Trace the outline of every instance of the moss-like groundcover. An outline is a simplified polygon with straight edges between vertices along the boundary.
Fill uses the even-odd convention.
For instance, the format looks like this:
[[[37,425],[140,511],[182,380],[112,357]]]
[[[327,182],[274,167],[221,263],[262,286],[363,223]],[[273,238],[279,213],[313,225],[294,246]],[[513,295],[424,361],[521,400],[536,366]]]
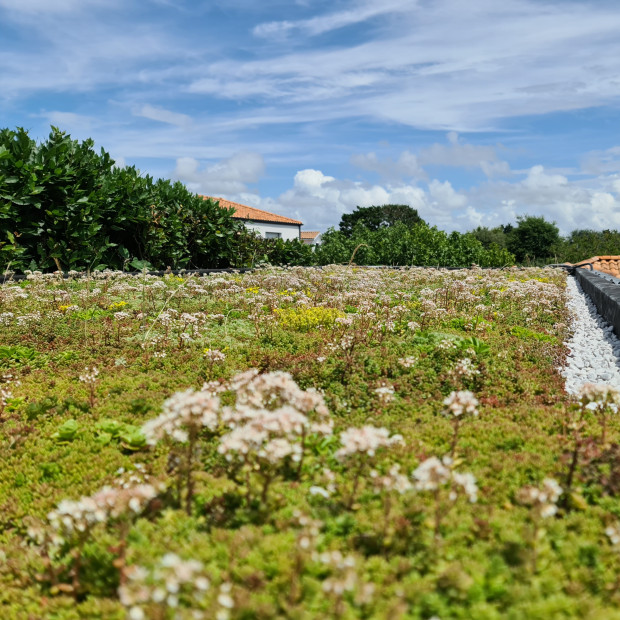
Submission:
[[[257,618],[503,618],[620,618],[618,587],[620,528],[620,428],[612,411],[615,394],[592,389],[578,402],[566,396],[559,373],[570,328],[563,272],[539,269],[490,271],[381,270],[331,267],[264,270],[243,274],[159,278],[110,272],[66,280],[35,274],[21,283],[6,281],[0,288],[0,418],[2,422],[0,485],[0,618]]]

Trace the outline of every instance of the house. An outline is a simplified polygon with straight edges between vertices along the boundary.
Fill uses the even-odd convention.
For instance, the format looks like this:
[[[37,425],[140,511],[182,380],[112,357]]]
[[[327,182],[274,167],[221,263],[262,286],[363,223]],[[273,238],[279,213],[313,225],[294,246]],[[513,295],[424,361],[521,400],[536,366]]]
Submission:
[[[234,209],[233,218],[244,221],[246,228],[257,231],[262,237],[275,239],[279,238],[286,240],[300,239],[302,235],[301,230],[302,222],[297,220],[252,207],[233,202],[220,198],[215,197],[203,196],[219,203],[220,206],[227,209]]]
[[[301,240],[304,244],[311,245],[317,245],[321,243],[320,237],[321,233],[318,231],[301,231]]]

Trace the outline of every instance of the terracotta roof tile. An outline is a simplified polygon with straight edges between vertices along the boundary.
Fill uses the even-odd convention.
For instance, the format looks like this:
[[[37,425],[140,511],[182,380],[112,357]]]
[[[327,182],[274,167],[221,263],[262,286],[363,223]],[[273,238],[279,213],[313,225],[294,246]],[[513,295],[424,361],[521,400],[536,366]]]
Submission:
[[[220,206],[228,209],[232,208],[235,210],[233,217],[246,220],[251,220],[275,223],[302,225],[303,223],[300,221],[259,209],[233,202],[221,198],[206,196],[202,197],[206,199],[210,198],[215,201],[219,202]]]
[[[579,267],[587,265],[585,264],[590,264],[594,270],[610,274],[616,277],[620,277],[620,255],[603,255],[599,256],[595,256],[585,260],[576,263],[572,266]]]
[[[302,231],[301,234],[301,239],[314,239],[321,233],[318,231]]]

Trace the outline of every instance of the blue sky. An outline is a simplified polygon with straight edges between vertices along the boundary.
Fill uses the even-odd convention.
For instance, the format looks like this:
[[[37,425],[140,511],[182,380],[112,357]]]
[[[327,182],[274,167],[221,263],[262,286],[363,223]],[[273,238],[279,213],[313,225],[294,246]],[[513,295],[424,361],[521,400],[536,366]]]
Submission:
[[[0,0],[0,111],[3,127],[26,127],[34,138],[44,138],[54,124],[79,139],[91,137],[120,163],[134,164],[146,174],[182,180],[193,190],[302,219],[305,229],[325,230],[358,205],[404,203],[416,208],[424,219],[447,231],[513,222],[519,214],[545,215],[565,233],[577,228],[620,228],[620,3],[604,0],[329,0],[229,0],[222,2],[191,0]]]

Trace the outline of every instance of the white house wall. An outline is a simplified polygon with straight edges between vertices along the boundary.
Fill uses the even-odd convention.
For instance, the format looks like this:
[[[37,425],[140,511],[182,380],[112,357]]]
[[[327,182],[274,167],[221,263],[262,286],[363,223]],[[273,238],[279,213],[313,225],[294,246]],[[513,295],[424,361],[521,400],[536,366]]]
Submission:
[[[249,229],[259,232],[262,237],[266,237],[266,232],[275,233],[280,233],[282,240],[288,240],[299,239],[300,233],[300,226],[298,225],[259,222],[251,221],[244,221],[245,226]]]

